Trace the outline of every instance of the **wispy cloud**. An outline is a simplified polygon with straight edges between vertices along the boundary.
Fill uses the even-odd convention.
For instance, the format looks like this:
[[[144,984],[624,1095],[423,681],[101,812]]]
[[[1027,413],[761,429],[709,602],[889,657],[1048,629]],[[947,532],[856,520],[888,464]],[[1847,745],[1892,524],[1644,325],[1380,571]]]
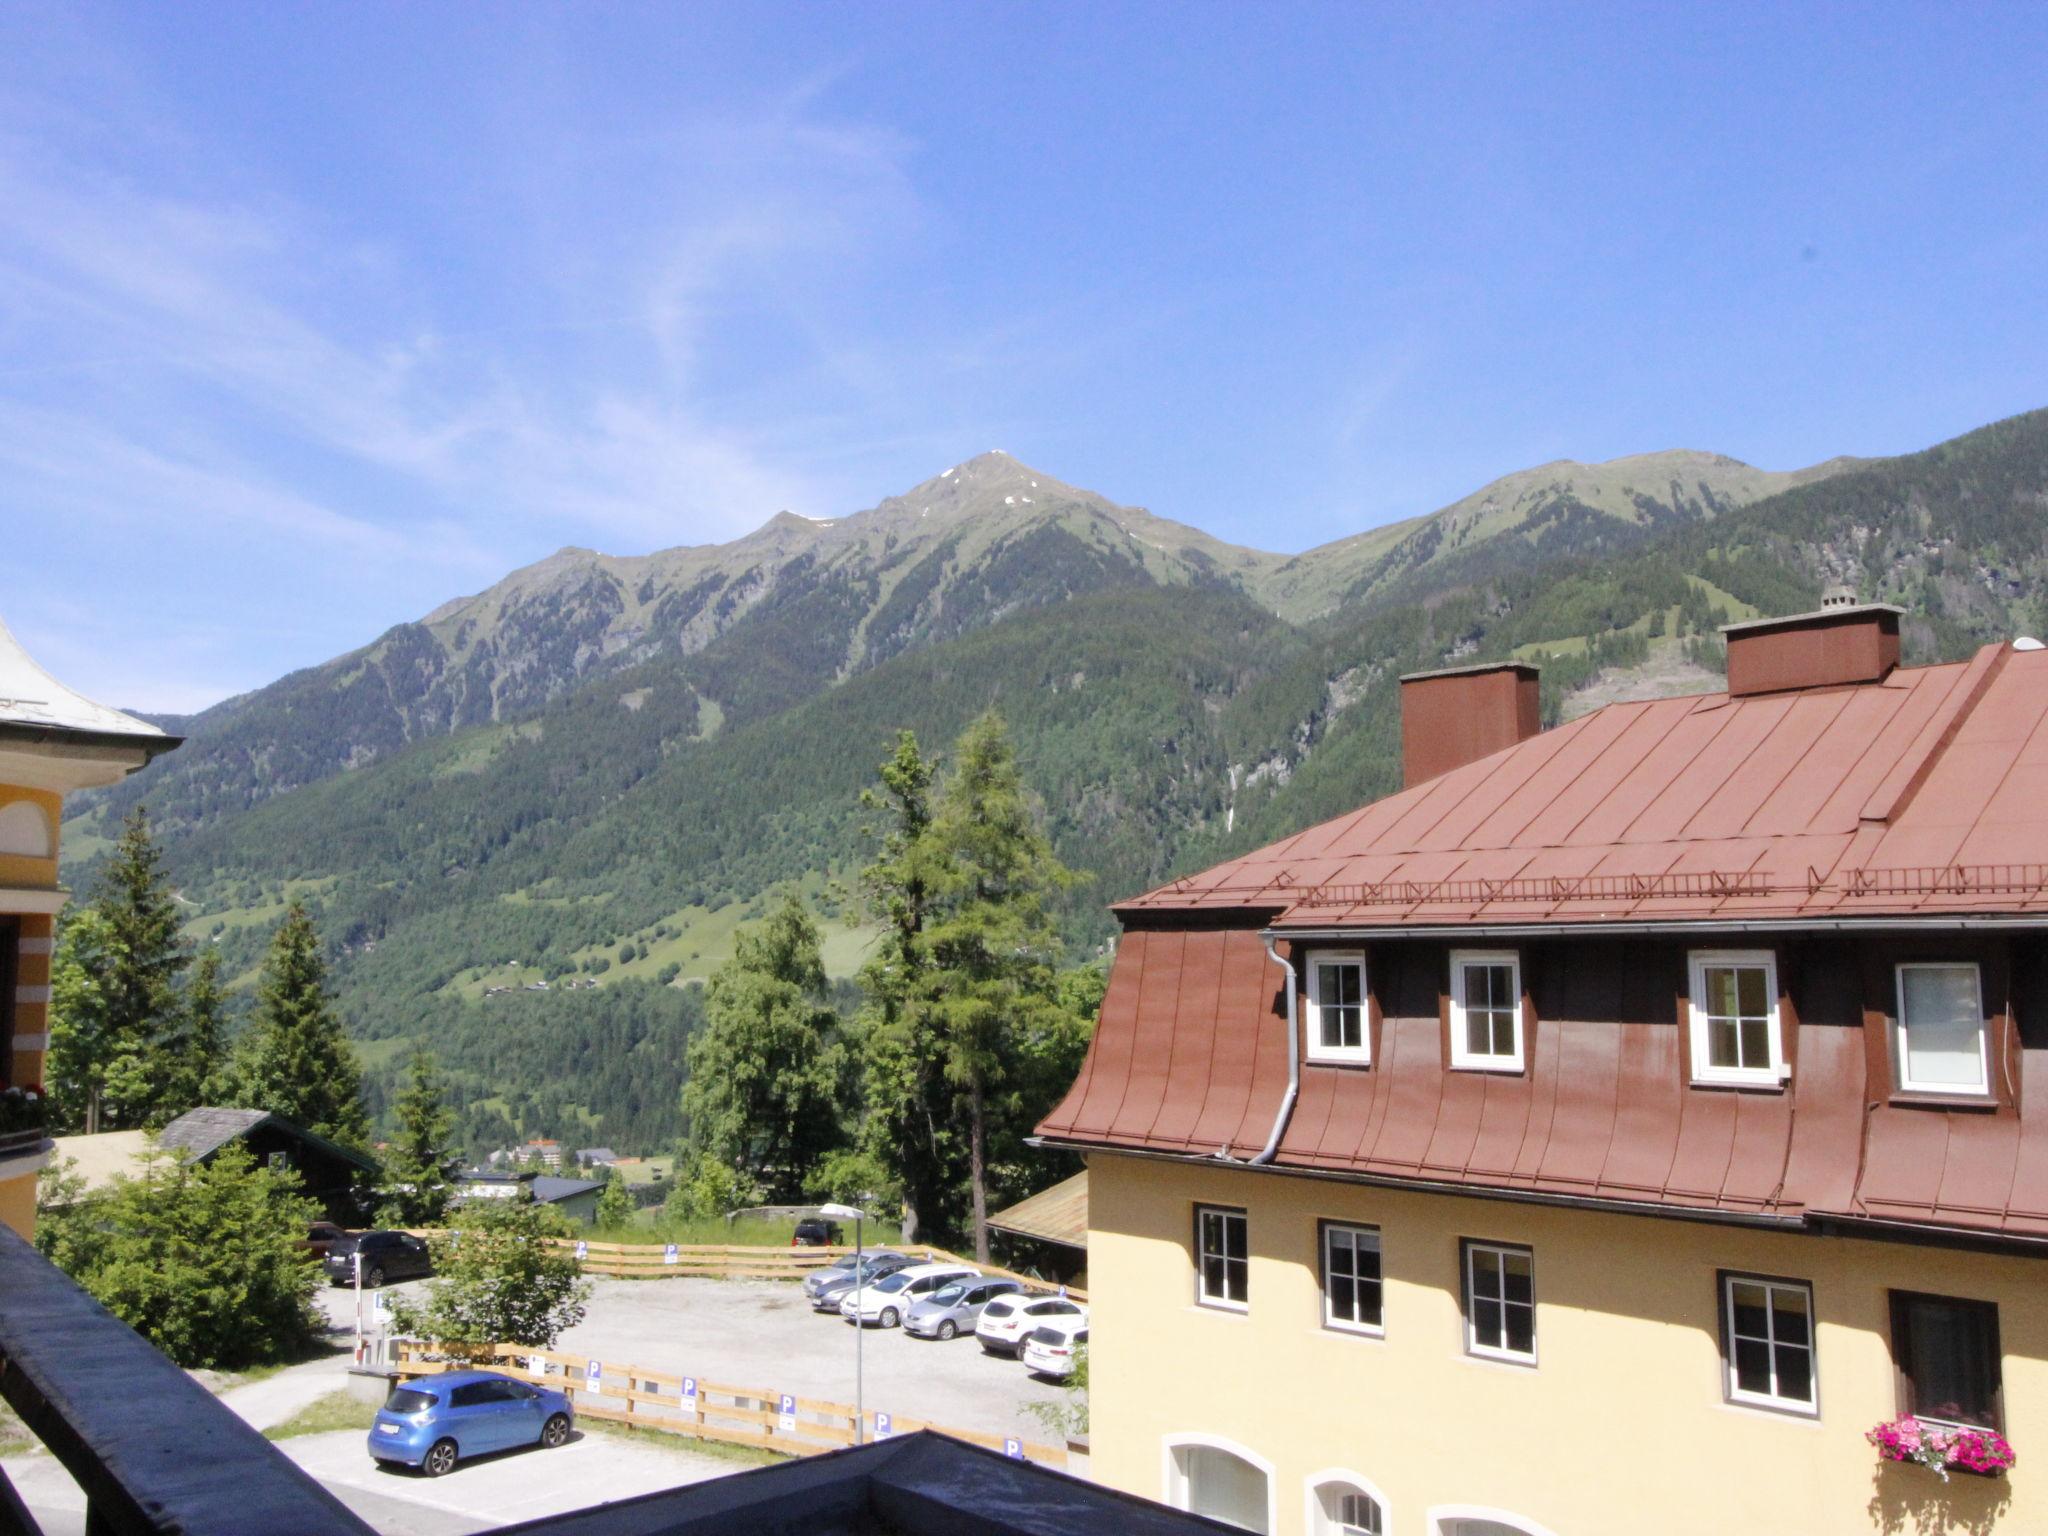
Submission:
[[[564,541],[628,551],[733,537],[780,508],[831,506],[838,478],[777,423],[830,410],[803,395],[827,354],[814,304],[881,230],[915,224],[916,202],[895,136],[833,119],[803,90],[735,118],[683,123],[630,141],[563,138],[527,195],[558,202],[550,217],[503,233],[502,262],[481,279],[509,289],[530,278],[531,307],[476,304],[435,258],[298,201],[245,166],[194,172],[215,147],[191,142],[171,108],[124,84],[90,106],[0,88],[0,514],[55,523],[86,553],[143,541],[162,551],[164,569],[239,569],[251,634],[263,632],[266,588],[294,582],[300,604],[341,608],[357,642],[374,632],[359,599],[387,604],[377,625],[424,610]],[[90,670],[116,696],[191,706],[190,690],[113,661],[119,641]],[[795,346],[779,379],[732,365],[734,315]],[[648,198],[641,216],[622,222],[590,190],[625,170]],[[178,174],[153,174],[124,158],[122,144],[190,149]],[[238,687],[317,657],[260,650],[239,662]],[[158,626],[154,673],[173,627]]]

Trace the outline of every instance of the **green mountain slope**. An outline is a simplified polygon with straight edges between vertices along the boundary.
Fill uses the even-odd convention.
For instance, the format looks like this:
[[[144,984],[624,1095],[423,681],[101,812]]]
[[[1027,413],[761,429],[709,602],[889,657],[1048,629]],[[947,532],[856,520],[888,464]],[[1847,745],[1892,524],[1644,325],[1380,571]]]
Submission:
[[[940,749],[990,703],[1005,711],[1062,858],[1094,875],[1064,913],[1076,955],[1109,937],[1106,902],[1344,810],[1398,785],[1398,675],[1448,662],[1517,655],[1541,660],[1551,718],[1623,689],[1698,686],[1718,669],[1720,621],[1810,607],[1832,581],[1909,604],[1911,657],[1956,656],[1978,641],[2040,627],[2048,563],[2048,414],[2036,412],[1911,456],[1845,466],[1739,505],[1745,468],[1666,501],[1618,501],[1648,476],[1636,467],[1548,499],[1539,474],[1514,520],[1504,491],[1460,534],[1444,521],[1438,550],[1380,559],[1365,594],[1307,621],[1272,612],[1279,560],[1230,547],[987,455],[838,526],[782,519],[735,545],[626,560],[560,555],[329,668],[299,674],[195,723],[184,777],[152,771],[132,785],[164,821],[192,926],[246,981],[286,894],[310,900],[332,945],[344,1007],[383,1081],[409,1040],[432,1040],[453,1068],[473,1131],[588,1127],[593,1140],[650,1148],[670,1132],[694,994],[661,981],[707,972],[774,882],[798,881],[830,910],[836,970],[857,966],[863,934],[836,894],[865,851],[858,797],[900,726]],[[66,829],[75,858],[119,801],[92,805]]]

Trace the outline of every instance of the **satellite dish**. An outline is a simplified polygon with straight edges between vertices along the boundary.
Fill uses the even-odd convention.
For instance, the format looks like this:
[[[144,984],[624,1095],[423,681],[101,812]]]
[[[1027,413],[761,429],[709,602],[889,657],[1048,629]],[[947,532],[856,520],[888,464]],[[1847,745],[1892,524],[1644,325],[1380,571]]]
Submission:
[[[2019,636],[2013,643],[2012,648],[2016,651],[2025,652],[2040,651],[2048,648],[2042,640],[2029,636]]]

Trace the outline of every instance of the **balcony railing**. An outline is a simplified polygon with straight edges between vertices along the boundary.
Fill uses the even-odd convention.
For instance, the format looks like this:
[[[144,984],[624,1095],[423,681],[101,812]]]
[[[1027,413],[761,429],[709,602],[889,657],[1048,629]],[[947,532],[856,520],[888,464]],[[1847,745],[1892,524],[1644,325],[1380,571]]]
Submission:
[[[15,1233],[0,1227],[0,1394],[73,1478],[88,1499],[87,1536],[165,1536],[172,1532],[232,1536],[372,1536],[371,1529],[163,1354],[94,1301]],[[0,1529],[8,1516],[24,1531],[38,1530],[0,1476]]]

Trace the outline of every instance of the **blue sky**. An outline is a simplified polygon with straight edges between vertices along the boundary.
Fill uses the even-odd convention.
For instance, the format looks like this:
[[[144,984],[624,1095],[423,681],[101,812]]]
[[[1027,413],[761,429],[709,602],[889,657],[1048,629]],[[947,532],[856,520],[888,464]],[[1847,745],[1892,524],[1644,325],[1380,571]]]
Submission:
[[[2048,401],[2047,8],[1288,5],[1262,4],[0,7],[0,615],[65,680],[119,705],[188,710],[335,654],[567,543],[624,553],[734,537],[784,507],[818,517],[860,509],[984,448],[1242,542],[1290,551],[1440,505],[1528,463],[1694,446],[1785,469],[1840,453],[1902,452]]]

